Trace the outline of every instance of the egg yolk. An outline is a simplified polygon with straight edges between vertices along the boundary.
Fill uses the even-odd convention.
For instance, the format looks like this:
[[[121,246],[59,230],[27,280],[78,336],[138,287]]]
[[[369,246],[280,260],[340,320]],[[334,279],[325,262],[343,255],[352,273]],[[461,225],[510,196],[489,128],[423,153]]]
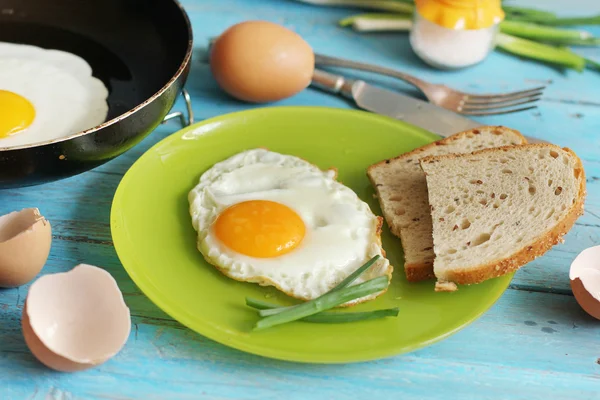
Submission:
[[[32,104],[25,98],[15,93],[4,90],[0,90],[0,139],[8,137],[25,129],[31,124],[35,117],[35,110]]]
[[[287,253],[294,249],[302,240],[305,234],[305,227],[304,223],[297,213],[285,205],[276,202],[261,200],[252,200],[239,203],[229,207],[220,214],[214,224],[214,230],[218,239],[228,247],[237,252],[248,256],[260,258],[269,258],[279,256]]]

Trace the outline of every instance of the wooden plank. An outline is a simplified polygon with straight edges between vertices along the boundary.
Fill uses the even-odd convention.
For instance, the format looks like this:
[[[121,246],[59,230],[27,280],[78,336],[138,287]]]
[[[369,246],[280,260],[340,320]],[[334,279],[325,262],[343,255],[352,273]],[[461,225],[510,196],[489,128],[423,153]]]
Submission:
[[[0,399],[84,399],[95,398],[194,399],[199,398],[294,399],[365,398],[442,399],[451,398],[474,399],[499,398],[522,399],[596,399],[600,373],[597,350],[599,323],[583,313],[570,295],[528,292],[522,289],[569,294],[568,265],[581,248],[600,243],[600,137],[597,133],[600,104],[597,96],[600,74],[565,72],[496,52],[484,63],[464,71],[444,72],[428,68],[411,53],[405,34],[361,35],[336,27],[336,20],[355,11],[336,9],[319,9],[289,1],[185,0],[194,28],[196,51],[187,87],[194,99],[194,109],[199,119],[264,105],[247,105],[225,96],[212,79],[205,56],[206,41],[230,25],[253,17],[279,22],[301,33],[317,51],[394,67],[465,90],[478,91],[510,90],[549,83],[548,89],[537,111],[480,119],[482,123],[508,125],[529,134],[571,147],[584,159],[589,191],[585,214],[563,244],[518,272],[511,287],[492,310],[466,329],[440,343],[411,354],[368,363],[337,366],[302,365],[269,360],[232,350],[197,335],[169,318],[140,293],[124,271],[112,247],[108,221],[113,193],[126,169],[153,144],[178,129],[175,121],[160,127],[142,143],[124,155],[86,174],[39,187],[0,191],[0,214],[24,207],[38,206],[53,224],[55,237],[50,259],[43,273],[65,271],[81,261],[104,266],[117,280],[133,313],[134,328],[126,348],[114,359],[99,368],[76,374],[58,374],[41,367],[26,350],[20,331],[20,312],[28,286],[0,291]],[[352,108],[345,100],[309,88],[298,95],[272,105],[312,105]],[[568,10],[557,0],[543,4],[570,15],[600,13],[600,5],[580,0],[570,1]],[[404,91],[408,86],[385,78],[376,81]],[[584,49],[586,55],[600,59],[599,49]],[[589,29],[600,35],[600,27]],[[184,109],[180,100],[175,108]]]
[[[103,366],[78,374],[56,374],[39,365],[28,352],[20,336],[18,316],[19,310],[14,303],[0,305],[9,310],[0,333],[0,387],[7,385],[3,395],[12,398],[57,399],[99,398],[190,399],[194,398],[245,399],[274,399],[284,397],[291,399],[344,399],[375,397],[382,398],[423,399],[425,389],[429,399],[459,398],[464,399],[508,398],[513,399],[596,399],[600,376],[599,353],[596,345],[600,334],[597,323],[580,310],[572,297],[541,293],[509,290],[501,300],[484,316],[469,327],[442,342],[410,354],[371,362],[343,365],[316,365],[281,362],[242,353],[222,346],[175,324],[163,325],[162,321],[136,317],[129,341],[123,351]]]

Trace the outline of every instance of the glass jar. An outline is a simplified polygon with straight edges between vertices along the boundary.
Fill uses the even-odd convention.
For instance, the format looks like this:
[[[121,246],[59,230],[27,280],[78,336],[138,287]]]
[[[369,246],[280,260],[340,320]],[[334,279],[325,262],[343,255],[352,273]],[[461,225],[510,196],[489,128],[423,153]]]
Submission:
[[[415,53],[425,62],[432,66],[442,69],[456,69],[470,66],[481,62],[495,48],[495,38],[499,28],[499,24],[504,18],[504,13],[501,8],[500,0],[416,0],[412,27],[410,34],[410,43]]]

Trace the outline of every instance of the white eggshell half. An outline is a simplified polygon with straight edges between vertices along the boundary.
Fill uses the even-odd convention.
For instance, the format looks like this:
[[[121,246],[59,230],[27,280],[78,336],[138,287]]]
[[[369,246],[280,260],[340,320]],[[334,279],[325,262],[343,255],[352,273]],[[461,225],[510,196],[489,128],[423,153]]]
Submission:
[[[23,313],[22,324],[23,332],[27,345],[38,360],[47,366],[58,371],[70,372],[86,369],[103,363],[119,352],[125,344],[129,336],[131,327],[130,312],[113,277],[103,269],[81,263],[69,272],[45,275],[34,282],[29,289]]]

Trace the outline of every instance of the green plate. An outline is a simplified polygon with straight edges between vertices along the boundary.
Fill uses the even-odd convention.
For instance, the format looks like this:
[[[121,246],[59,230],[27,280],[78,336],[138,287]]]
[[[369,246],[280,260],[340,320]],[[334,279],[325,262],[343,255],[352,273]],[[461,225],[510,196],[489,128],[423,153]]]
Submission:
[[[350,187],[380,215],[380,210],[366,175],[366,168],[373,163],[405,152],[435,140],[436,136],[417,127],[367,112],[315,107],[273,107],[256,109],[216,117],[191,126],[166,138],[147,151],[127,172],[115,194],[111,215],[112,237],[121,262],[132,279],[151,300],[172,317],[191,329],[222,344],[262,356],[299,362],[334,363],[365,361],[407,352],[431,344],[456,332],[483,314],[502,294],[510,282],[511,275],[461,289],[453,293],[435,293],[432,281],[409,285],[403,274],[403,255],[399,241],[384,226],[383,245],[395,270],[390,288],[387,293],[374,301],[354,307],[353,312],[399,306],[399,317],[343,324],[319,324],[296,322],[256,332],[250,331],[258,316],[244,304],[245,297],[250,296],[289,305],[294,301],[274,289],[228,279],[207,263],[196,249],[196,235],[189,216],[187,194],[196,185],[201,174],[215,163],[246,149],[260,147],[301,157],[323,168],[338,167],[340,181]]]

